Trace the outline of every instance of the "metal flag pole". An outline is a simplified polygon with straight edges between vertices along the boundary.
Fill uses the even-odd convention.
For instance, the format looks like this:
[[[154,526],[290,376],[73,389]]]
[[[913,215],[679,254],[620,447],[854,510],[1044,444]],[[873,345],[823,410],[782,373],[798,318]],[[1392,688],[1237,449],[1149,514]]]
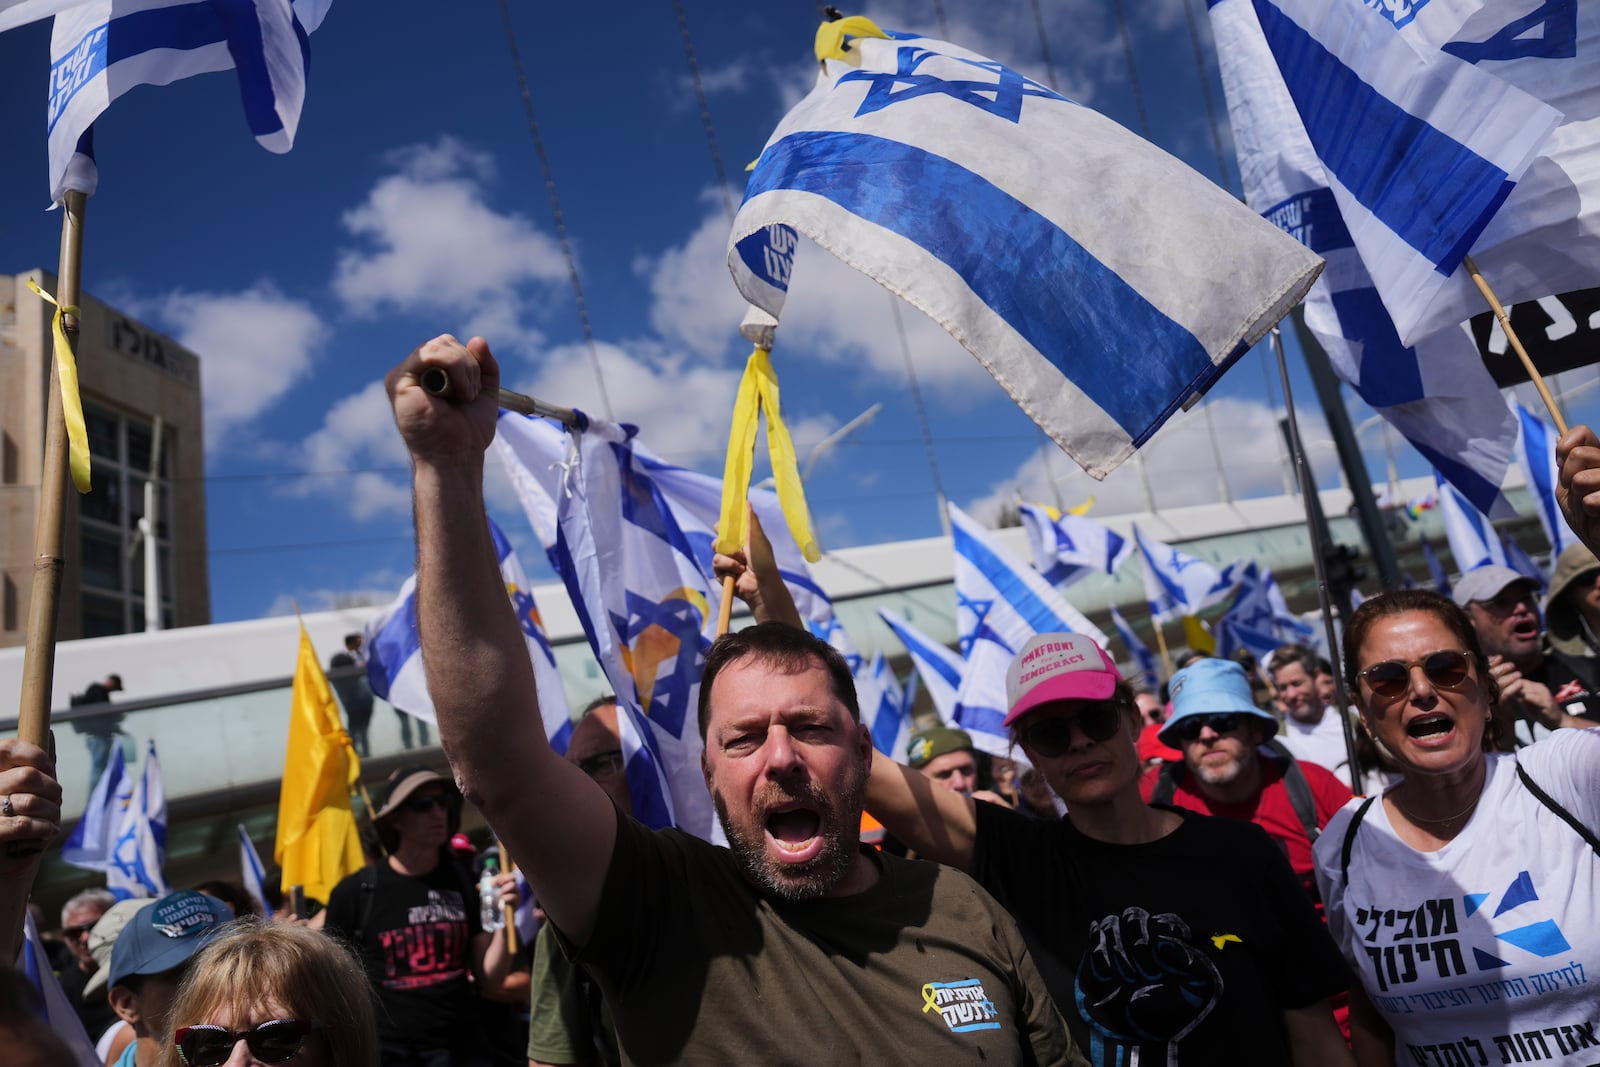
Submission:
[[[498,392],[498,402],[500,407],[523,415],[549,418],[560,422],[569,428],[576,428],[581,420],[573,409],[557,406],[527,395],[501,388]],[[452,387],[447,373],[442,367],[430,366],[423,369],[418,376],[418,381],[423,390],[436,397],[449,398],[452,394]]]
[[[1271,332],[1272,345],[1277,360],[1284,393],[1284,401],[1292,456],[1305,510],[1320,609],[1323,619],[1330,662],[1334,664],[1333,673],[1338,711],[1346,746],[1350,784],[1353,793],[1362,794],[1361,776],[1356,754],[1356,738],[1347,709],[1352,706],[1340,666],[1339,642],[1331,608],[1324,554],[1324,541],[1316,521],[1314,494],[1310,473],[1298,427],[1290,380],[1280,330],[1275,326]]]

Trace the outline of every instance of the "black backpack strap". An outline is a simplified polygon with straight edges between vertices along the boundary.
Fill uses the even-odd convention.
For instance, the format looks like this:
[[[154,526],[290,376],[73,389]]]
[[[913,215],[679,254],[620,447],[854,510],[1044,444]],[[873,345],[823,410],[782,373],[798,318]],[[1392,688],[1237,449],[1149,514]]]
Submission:
[[[1175,795],[1176,787],[1174,769],[1178,764],[1171,762],[1165,762],[1161,766],[1149,803],[1170,806]]]
[[[1516,762],[1516,772],[1523,785],[1537,800],[1567,823],[1591,848],[1596,854],[1600,856],[1600,838],[1537,784],[1526,771],[1520,762]]]
[[[1348,870],[1352,854],[1355,837],[1358,828],[1371,806],[1378,797],[1374,796],[1367,798],[1356,811],[1347,827],[1341,849],[1341,882],[1348,888]]]
[[[1269,739],[1263,746],[1284,764],[1283,782],[1289,799],[1309,842],[1314,843],[1321,834],[1314,799],[1309,785],[1295,757],[1275,739]]]

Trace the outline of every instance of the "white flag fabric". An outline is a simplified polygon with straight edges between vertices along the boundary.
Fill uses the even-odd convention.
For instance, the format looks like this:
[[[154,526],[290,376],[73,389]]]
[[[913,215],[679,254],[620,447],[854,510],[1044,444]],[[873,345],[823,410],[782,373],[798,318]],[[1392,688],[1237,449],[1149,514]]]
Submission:
[[[595,655],[616,693],[625,770],[636,817],[651,827],[675,826],[710,840],[714,832],[714,813],[701,771],[697,707],[700,676],[713,620],[710,582],[654,477],[660,461],[645,457],[634,439],[636,428],[584,418],[581,428],[564,432],[543,420],[501,411],[495,445],[521,503],[563,581]],[[562,449],[554,466],[550,462],[552,440]]]
[[[1106,118],[998,63],[959,46],[910,34],[851,38],[847,62],[825,59],[814,90],[781,121],[755,165],[729,240],[728,263],[744,299],[780,318],[793,255],[790,226],[925,312],[970,350],[1034,421],[1094,477],[1104,477],[1156,431],[1187,397],[1204,390],[1302,297],[1321,267],[1316,256],[1267,225],[1214,184]]]
[[[257,907],[259,915],[268,920],[273,916],[273,910],[267,899],[265,869],[253,842],[243,824],[236,825],[240,848],[241,873],[242,885]]]
[[[97,172],[85,139],[97,117],[125,92],[141,84],[164,85],[199,74],[236,68],[247,121],[261,146],[281,154],[292,147],[304,100],[309,66],[308,34],[319,26],[331,0],[115,0],[92,0],[68,7],[59,4],[52,35],[47,131],[52,202],[60,203],[69,188],[92,195],[97,185]],[[6,11],[0,11],[0,29],[6,28]]]
[[[1575,537],[1560,510],[1555,491],[1558,480],[1558,468],[1555,461],[1556,434],[1550,426],[1516,401],[1515,397],[1508,397],[1507,403],[1518,423],[1517,456],[1526,476],[1528,490],[1535,502],[1539,519],[1552,549],[1552,558],[1576,541]]]
[[[1254,11],[1349,231],[1404,344],[1465,319],[1463,314],[1422,329],[1426,312],[1562,120],[1561,113],[1515,85],[1447,51],[1419,46],[1423,35],[1415,28],[1396,29],[1395,15],[1353,0],[1255,0]],[[1425,17],[1427,4],[1407,5]]]
[[[1438,487],[1439,508],[1444,523],[1447,540],[1458,571],[1463,574],[1478,567],[1491,564],[1510,567],[1503,544],[1489,519],[1444,480],[1436,470],[1435,476]]]
[[[414,574],[403,585],[393,605],[368,621],[363,646],[367,654],[367,673],[372,692],[398,709],[430,722],[436,721],[432,698],[429,693],[416,618]],[[505,587],[523,634],[534,673],[541,716],[553,748],[564,754],[572,727],[565,690],[527,576],[512,546],[498,526],[490,519],[489,526]]]
[[[1194,615],[1226,599],[1236,588],[1238,580],[1238,563],[1219,570],[1213,565],[1149,537],[1134,525],[1135,542],[1139,551],[1147,603],[1153,619],[1159,624],[1187,615]]]
[[[1333,189],[1269,48],[1251,0],[1219,0],[1209,8],[1246,202],[1327,260],[1326,270],[1308,293],[1304,321],[1327,352],[1336,372],[1481,510],[1496,517],[1515,514],[1500,488],[1511,458],[1516,428],[1468,332],[1452,324],[1411,346],[1403,345],[1340,211]],[[1461,320],[1483,308],[1463,311]]]
[[[1113,625],[1139,670],[1144,685],[1152,692],[1158,692],[1160,685],[1159,667],[1156,656],[1139,637],[1114,605],[1109,608]]]
[[[113,844],[132,797],[134,786],[133,778],[127,772],[120,739],[114,739],[111,755],[77,825],[61,849],[61,859],[68,864],[92,870],[104,870],[109,867]]]
[[[931,638],[902,617],[880,607],[878,614],[891,629],[907,650],[923,688],[927,691],[941,722],[947,726],[954,725],[956,701],[964,671],[964,661],[959,654]]]
[[[1061,590],[1092,573],[1114,574],[1133,552],[1133,545],[1108,527],[1078,515],[1063,513],[1035,504],[1021,503],[1018,508],[1022,526],[1027,532],[1035,558],[1035,567],[1050,584]]]
[[[73,1005],[54,974],[47,951],[31,914],[24,913],[24,943],[16,963],[17,970],[23,974],[34,989],[38,1001],[31,1007],[66,1044],[79,1067],[100,1067],[102,1060],[95,1052],[94,1043],[87,1033]]]
[[[954,715],[954,724],[972,736],[975,747],[995,755],[1017,758],[1002,722],[1008,709],[1005,675],[1022,644],[1037,633],[1074,632],[1088,635],[1104,647],[1106,636],[1056,592],[1032,567],[1006,552],[986,529],[954,505],[950,511],[955,558],[954,581],[958,605],[958,628],[965,666]]]
[[[165,880],[163,870],[166,851],[167,814],[163,779],[154,742],[149,740],[140,776],[136,782],[127,808],[116,833],[107,870],[107,888],[120,899],[160,897],[171,891]]]

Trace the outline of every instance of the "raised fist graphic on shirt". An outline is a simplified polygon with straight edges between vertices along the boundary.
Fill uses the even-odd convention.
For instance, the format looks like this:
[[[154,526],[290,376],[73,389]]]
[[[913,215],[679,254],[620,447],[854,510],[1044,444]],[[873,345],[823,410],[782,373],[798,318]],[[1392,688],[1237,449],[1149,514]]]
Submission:
[[[1222,979],[1213,961],[1191,942],[1188,925],[1175,914],[1153,915],[1136,906],[1106,917],[1092,924],[1089,948],[1080,961],[1076,989],[1079,1011],[1100,1029],[1117,1039],[1135,1044],[1148,1042],[1175,1043],[1193,1031],[1215,1006],[1222,992]]]

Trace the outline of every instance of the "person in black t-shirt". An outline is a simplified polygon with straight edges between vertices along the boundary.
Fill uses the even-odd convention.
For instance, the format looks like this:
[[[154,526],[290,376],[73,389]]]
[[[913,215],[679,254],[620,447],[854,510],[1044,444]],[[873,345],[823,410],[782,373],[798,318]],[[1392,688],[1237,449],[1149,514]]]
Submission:
[[[481,930],[477,893],[450,853],[449,842],[459,824],[461,797],[450,782],[426,766],[394,771],[384,805],[373,816],[387,858],[344,879],[331,892],[323,929],[354,944],[378,995],[378,1029],[384,1067],[485,1067],[489,1063],[477,1019],[474,980],[484,997],[516,1000],[527,995],[525,982],[518,990],[507,986],[512,963],[504,941]]]

